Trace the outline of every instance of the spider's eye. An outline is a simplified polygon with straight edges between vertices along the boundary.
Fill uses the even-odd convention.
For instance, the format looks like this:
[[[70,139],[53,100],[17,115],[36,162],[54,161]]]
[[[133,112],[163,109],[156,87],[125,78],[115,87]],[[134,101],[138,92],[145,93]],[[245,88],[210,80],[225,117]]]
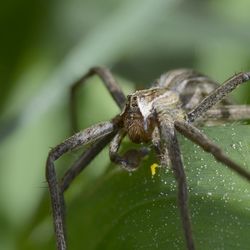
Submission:
[[[137,107],[137,104],[136,103],[132,103],[131,106],[133,107]]]

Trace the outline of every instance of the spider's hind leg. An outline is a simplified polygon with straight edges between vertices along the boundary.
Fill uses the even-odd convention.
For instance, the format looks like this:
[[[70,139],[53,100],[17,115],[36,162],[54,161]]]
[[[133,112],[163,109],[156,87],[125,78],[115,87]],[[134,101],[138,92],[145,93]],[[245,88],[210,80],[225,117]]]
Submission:
[[[216,107],[218,108],[213,108],[207,111],[199,120],[206,122],[206,121],[211,122],[213,123],[214,121],[225,122],[245,120],[249,120],[250,118],[250,106],[248,105],[224,105],[226,106]]]
[[[120,109],[124,107],[126,100],[126,98],[122,90],[117,83],[109,69],[102,67],[93,67],[82,77],[71,86],[70,97],[70,111],[71,123],[72,131],[78,131],[77,122],[76,101],[76,93],[79,87],[84,84],[89,77],[96,75],[100,77],[109,92]]]

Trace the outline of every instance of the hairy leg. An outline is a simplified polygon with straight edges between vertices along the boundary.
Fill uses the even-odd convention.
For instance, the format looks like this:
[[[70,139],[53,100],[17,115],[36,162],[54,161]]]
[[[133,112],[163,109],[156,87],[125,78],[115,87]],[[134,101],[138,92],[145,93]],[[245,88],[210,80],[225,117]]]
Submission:
[[[125,104],[126,98],[121,89],[113,77],[111,73],[107,68],[101,67],[93,67],[80,79],[72,85],[71,90],[70,101],[71,121],[72,131],[78,130],[77,127],[76,99],[75,94],[79,87],[90,77],[94,75],[98,75],[103,81],[108,90],[121,110]],[[115,132],[103,138],[99,141],[94,143],[90,148],[83,152],[79,158],[64,175],[61,181],[61,186],[63,193],[75,178],[104,147],[111,141],[115,134]]]
[[[196,120],[197,118],[201,116],[208,110],[213,106],[220,101],[241,84],[249,80],[250,78],[250,72],[246,72],[248,73],[240,73],[230,78],[226,81],[220,86],[213,91],[205,98],[203,100],[199,105],[190,112],[188,114],[188,121],[192,122]]]
[[[98,141],[92,144],[90,148],[84,151],[82,154],[66,172],[60,182],[61,190],[61,192],[65,192],[68,188],[72,182],[87,166],[106,145],[111,141],[114,136],[116,132],[115,130],[114,132],[105,136]]]
[[[225,155],[223,151],[215,144],[204,134],[195,127],[185,122],[181,122],[177,121],[175,123],[175,127],[179,132],[192,141],[201,147],[206,151],[211,153],[215,158],[218,161],[222,163],[229,168],[236,172],[241,176],[245,178],[249,181],[250,181],[250,173]]]
[[[186,177],[181,157],[181,154],[175,130],[172,124],[166,124],[164,121],[160,123],[160,131],[163,142],[167,148],[172,168],[173,169],[178,188],[178,199],[180,210],[182,223],[187,246],[187,250],[191,250],[195,249],[194,241],[192,231],[192,227],[191,222],[188,205],[188,193]]]
[[[114,78],[109,69],[102,67],[93,67],[81,78],[76,82],[72,85],[71,89],[70,100],[70,113],[71,119],[72,131],[76,131],[78,130],[77,126],[77,122],[76,101],[76,93],[79,87],[83,84],[84,84],[87,79],[92,76],[97,75],[101,78],[107,89],[120,109],[124,107],[126,100],[126,98],[124,94]]]
[[[225,105],[227,106],[216,107],[218,108],[213,108],[209,110],[203,115],[199,118],[203,121],[204,119],[204,121],[208,120],[209,121],[232,121],[245,120],[250,119],[250,106],[248,105]]]
[[[51,200],[54,226],[56,236],[57,248],[59,250],[65,250],[66,248],[65,232],[64,223],[64,202],[63,193],[59,184],[58,183],[57,177],[55,169],[54,162],[64,154],[73,149],[79,146],[85,145],[94,141],[102,138],[107,135],[112,133],[115,129],[113,123],[109,122],[104,122],[95,125],[84,130],[74,135],[67,139],[62,143],[57,146],[50,151],[47,159],[46,168],[46,179],[48,183]]]

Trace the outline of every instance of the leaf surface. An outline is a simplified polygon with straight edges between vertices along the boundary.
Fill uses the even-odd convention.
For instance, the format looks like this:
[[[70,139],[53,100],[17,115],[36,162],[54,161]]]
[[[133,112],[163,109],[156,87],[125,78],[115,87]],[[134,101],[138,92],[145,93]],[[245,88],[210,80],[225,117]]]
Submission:
[[[159,168],[157,174],[152,178],[149,167],[155,161],[152,155],[144,161],[139,170],[131,174],[112,166],[110,170],[87,188],[68,208],[68,218],[67,216],[69,246],[74,249],[184,249],[183,235],[176,198],[176,186],[172,171],[168,168]],[[216,162],[213,157],[182,137],[179,136],[189,185],[190,214],[192,218],[194,235],[198,249],[247,249],[250,243],[250,187],[248,182],[221,164]],[[250,140],[249,127],[244,125],[213,127],[204,128],[205,133],[222,147],[229,156],[246,168],[249,161],[249,154]]]

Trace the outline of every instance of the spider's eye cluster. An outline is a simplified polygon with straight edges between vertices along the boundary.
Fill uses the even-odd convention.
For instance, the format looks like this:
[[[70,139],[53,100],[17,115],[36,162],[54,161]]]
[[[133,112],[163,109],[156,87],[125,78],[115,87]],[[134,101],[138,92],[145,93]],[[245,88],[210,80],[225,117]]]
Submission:
[[[138,107],[137,98],[136,96],[130,95],[129,98],[129,107],[133,109],[133,108],[137,108]]]

